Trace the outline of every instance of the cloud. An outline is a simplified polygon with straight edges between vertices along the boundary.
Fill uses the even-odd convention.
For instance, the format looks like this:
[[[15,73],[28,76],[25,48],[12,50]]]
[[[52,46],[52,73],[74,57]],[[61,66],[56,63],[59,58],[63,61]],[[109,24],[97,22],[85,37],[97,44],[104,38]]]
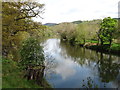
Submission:
[[[45,19],[42,20],[37,18],[37,19],[34,20],[39,21],[40,21],[44,23],[50,22],[57,23],[69,21],[82,20],[89,20],[102,18],[108,16],[114,17],[118,17],[118,13],[117,15],[118,9],[118,4],[119,0],[41,0],[40,2],[45,4],[45,13],[41,16]]]

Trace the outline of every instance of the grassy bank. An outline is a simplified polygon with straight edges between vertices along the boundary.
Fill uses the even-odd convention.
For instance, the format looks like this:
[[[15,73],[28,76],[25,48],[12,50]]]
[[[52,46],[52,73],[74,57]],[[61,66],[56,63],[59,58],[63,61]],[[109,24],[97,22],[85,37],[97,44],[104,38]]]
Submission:
[[[100,46],[102,45],[92,45],[87,47],[87,48],[98,51],[106,53],[112,53],[110,54],[120,55],[120,44],[112,44],[112,46],[110,47],[106,44],[104,45]]]
[[[120,56],[120,43],[112,43],[111,47],[110,47],[108,42],[107,42],[102,45],[98,44],[98,41],[96,40],[86,40],[85,44],[83,41],[78,42],[77,40],[77,42],[75,41],[70,42],[69,40],[65,39],[66,40],[61,39],[61,41],[67,42],[74,46],[76,45],[79,46],[84,47],[88,49],[94,50],[100,52],[111,54],[117,55]]]
[[[35,81],[33,80],[28,80],[24,78],[24,74],[22,69],[17,65],[17,63],[12,60],[8,60],[4,59],[2,61],[2,88],[44,88],[41,86],[37,85]],[[48,84],[47,84],[46,80],[44,80],[44,82],[47,86],[45,87],[51,87],[47,85],[50,85]]]
[[[95,41],[89,41],[89,43],[88,41],[86,45],[81,45],[89,49],[95,50],[100,52],[109,53],[117,55],[120,55],[119,52],[120,54],[120,43],[113,43],[110,48],[109,44],[105,43],[104,45],[97,45],[97,42]]]

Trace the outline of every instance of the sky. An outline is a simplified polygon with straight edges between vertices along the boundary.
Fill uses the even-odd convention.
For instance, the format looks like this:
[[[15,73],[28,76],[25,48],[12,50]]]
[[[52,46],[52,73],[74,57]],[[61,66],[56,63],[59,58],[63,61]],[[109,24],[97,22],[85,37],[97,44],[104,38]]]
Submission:
[[[110,17],[109,16],[113,18],[117,18],[118,16],[118,3],[120,0],[39,0],[39,3],[41,3],[45,4],[45,11],[44,11],[45,13],[41,15],[44,19],[38,18],[34,18],[34,20],[38,22],[42,22],[43,24],[48,23],[53,23],[70,22],[80,20],[89,20],[98,19],[102,19],[106,17]]]

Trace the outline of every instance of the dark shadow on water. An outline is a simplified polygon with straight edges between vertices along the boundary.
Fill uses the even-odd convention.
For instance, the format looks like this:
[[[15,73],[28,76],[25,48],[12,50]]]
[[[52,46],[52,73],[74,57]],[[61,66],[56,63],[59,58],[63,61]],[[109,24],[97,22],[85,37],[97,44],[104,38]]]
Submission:
[[[113,56],[111,54],[107,56],[109,57],[104,57],[102,52],[100,55],[99,65],[98,69],[100,74],[99,74],[101,78],[102,83],[103,82],[107,82],[107,83],[116,79],[116,78],[119,74],[120,67],[120,63],[111,62],[115,59],[111,57]]]

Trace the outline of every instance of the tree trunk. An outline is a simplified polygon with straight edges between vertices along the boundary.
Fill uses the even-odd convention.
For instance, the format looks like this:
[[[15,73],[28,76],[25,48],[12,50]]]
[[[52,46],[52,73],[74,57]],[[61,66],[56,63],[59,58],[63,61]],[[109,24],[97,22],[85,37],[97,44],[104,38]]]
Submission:
[[[111,48],[112,40],[113,39],[110,39],[109,41],[109,45]]]
[[[103,43],[104,43],[102,39],[100,39],[101,45],[103,45]]]
[[[24,77],[25,77],[29,80],[35,80],[38,85],[42,85],[43,87],[44,81],[43,83],[44,72],[45,66],[41,66],[41,68],[39,69],[33,69],[32,67],[27,69],[27,71]]]
[[[84,45],[86,41],[85,38],[83,39],[84,43]]]
[[[99,38],[97,44],[98,46],[99,44]]]

